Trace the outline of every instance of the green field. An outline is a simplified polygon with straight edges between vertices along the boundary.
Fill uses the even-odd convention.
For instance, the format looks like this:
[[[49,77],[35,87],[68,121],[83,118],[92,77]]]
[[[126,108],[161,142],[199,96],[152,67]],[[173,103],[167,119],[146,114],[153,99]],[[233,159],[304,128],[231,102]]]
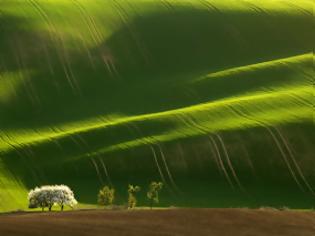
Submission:
[[[125,204],[127,195],[126,187],[129,182],[143,186],[139,205],[147,204],[144,198],[147,184],[153,180],[161,180],[166,185],[161,197],[161,206],[224,207],[254,207],[265,206],[307,208],[315,206],[314,105],[314,57],[313,52],[315,36],[313,13],[314,5],[312,0],[115,0],[0,0],[0,211],[27,208],[27,190],[42,184],[67,184],[74,190],[78,201],[84,204],[95,204],[98,189],[104,184],[113,184],[117,190],[117,204]]]

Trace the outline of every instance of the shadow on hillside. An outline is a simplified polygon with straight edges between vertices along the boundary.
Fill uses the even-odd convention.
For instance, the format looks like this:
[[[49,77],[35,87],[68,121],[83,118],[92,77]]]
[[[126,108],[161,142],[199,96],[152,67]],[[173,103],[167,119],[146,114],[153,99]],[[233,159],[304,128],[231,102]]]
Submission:
[[[265,13],[252,11],[236,12],[222,12],[218,10],[194,9],[187,6],[136,17],[133,21],[129,22],[111,37],[106,43],[110,47],[119,67],[118,71],[128,80],[170,79],[168,77],[188,74],[192,75],[212,72],[234,67],[262,62],[310,52],[312,48],[311,17],[307,15],[291,15],[271,13]]]
[[[211,81],[196,90],[197,95],[190,95],[183,84],[192,79],[222,69],[300,54],[310,51],[313,45],[311,18],[307,16],[301,16],[266,14],[251,12],[230,12],[226,13],[210,10],[183,8],[177,9],[166,9],[154,14],[139,16],[124,25],[105,42],[95,48],[77,49],[63,45],[58,35],[32,30],[35,26],[31,19],[21,18],[9,15],[0,15],[0,75],[7,73],[23,73],[21,82],[14,87],[14,96],[7,101],[0,104],[0,130],[5,134],[7,129],[51,127],[68,122],[95,117],[99,115],[118,113],[129,115],[161,111],[191,105],[203,101],[232,95],[257,88],[257,82],[250,83],[251,73],[241,79],[246,85],[230,84],[228,90],[226,85],[231,79],[226,78],[222,81]],[[85,202],[94,203],[98,187],[101,182],[97,171],[102,171],[101,178],[105,179],[102,161],[107,165],[112,178],[122,179],[120,195],[124,196],[125,186],[129,183],[147,181],[160,178],[150,147],[121,151],[115,154],[98,155],[95,159],[96,167],[89,157],[85,159],[81,157],[104,147],[144,137],[167,133],[173,126],[174,122],[156,120],[155,122],[146,121],[96,130],[83,134],[66,136],[59,139],[50,139],[36,146],[16,146],[4,156],[3,160],[8,169],[29,188],[44,183],[62,183],[73,185]],[[227,183],[217,169],[208,136],[164,145],[162,150],[154,147],[165,175],[167,174],[163,161],[165,155],[175,179],[181,182],[180,188],[186,192],[186,198],[178,200],[182,205],[197,206],[209,206],[209,197],[215,202],[213,206],[232,206],[248,205],[247,194],[232,191]],[[284,183],[289,186],[285,195],[297,194],[286,201],[288,205],[303,206],[309,205],[310,198],[300,194],[291,178],[275,146],[266,135],[266,130],[250,130],[249,134],[238,137],[239,133],[225,136],[228,150],[231,154],[231,160],[235,160],[235,168],[243,184],[253,185],[261,199],[255,200],[249,199],[254,206],[258,202],[280,204],[283,200],[277,195],[278,187],[273,181],[281,179],[279,185]],[[302,124],[292,128],[291,134],[298,138],[296,146],[300,153],[305,153],[304,166],[310,166],[307,160],[311,152],[310,138],[304,142],[304,137],[313,137],[309,124]],[[247,163],[251,160],[256,163],[255,175],[250,171]],[[262,187],[270,187],[272,194],[265,198],[266,192],[260,193]],[[288,77],[287,70],[275,71],[271,74]],[[215,196],[209,187],[218,186],[219,192]],[[262,86],[265,81],[260,76],[258,85]],[[250,182],[258,176],[262,182]],[[261,76],[270,76],[269,71],[264,71]],[[187,180],[192,181],[187,186]]]
[[[213,71],[309,52],[313,46],[310,16],[304,15],[266,14],[254,12],[222,12],[211,10],[183,7],[176,9],[161,9],[161,13],[153,13],[149,15],[140,15],[126,23],[104,43],[94,48],[85,50],[65,47],[58,36],[32,30],[26,30],[26,26],[33,26],[33,20],[4,15],[0,19],[2,32],[0,37],[1,47],[1,64],[0,73],[11,72],[28,71],[20,84],[15,86],[15,94],[12,99],[0,104],[2,114],[0,119],[2,128],[34,127],[49,126],[77,120],[92,118],[99,115],[114,114],[132,115],[155,112],[192,105],[205,100],[215,99],[217,95],[201,97],[190,95],[181,85],[183,81],[198,77]],[[225,96],[229,96],[242,90],[241,86]]]

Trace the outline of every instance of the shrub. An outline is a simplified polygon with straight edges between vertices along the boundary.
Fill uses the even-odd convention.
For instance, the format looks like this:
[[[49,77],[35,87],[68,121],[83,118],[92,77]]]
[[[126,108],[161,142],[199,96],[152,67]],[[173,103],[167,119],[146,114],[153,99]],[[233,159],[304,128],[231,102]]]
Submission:
[[[150,208],[152,209],[153,204],[156,203],[156,204],[159,203],[159,192],[163,187],[163,183],[161,182],[151,182],[149,186],[149,189],[147,193],[147,198],[149,199],[150,203]]]
[[[128,185],[128,208],[131,209],[135,207],[136,207],[137,201],[136,197],[136,193],[140,191],[142,189],[138,186]]]
[[[37,187],[33,190],[30,191],[28,195],[29,204],[29,208],[36,208],[40,207],[43,211],[47,206],[50,212],[51,210],[53,205],[58,204],[61,208],[62,211],[65,205],[72,207],[78,203],[74,197],[73,191],[67,186],[63,185],[55,185],[53,186],[43,186],[39,188]]]
[[[99,191],[98,196],[98,204],[103,206],[112,205],[115,197],[115,189],[108,186],[105,186]]]

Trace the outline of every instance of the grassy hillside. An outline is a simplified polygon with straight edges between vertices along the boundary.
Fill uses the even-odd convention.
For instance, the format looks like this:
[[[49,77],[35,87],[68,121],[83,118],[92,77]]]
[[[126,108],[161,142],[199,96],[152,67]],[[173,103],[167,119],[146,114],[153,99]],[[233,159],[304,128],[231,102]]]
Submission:
[[[314,204],[315,166],[314,154],[313,81],[315,76],[312,51],[314,39],[312,1],[279,1],[171,0],[104,1],[64,0],[0,0],[0,211],[26,207],[26,191],[37,185],[53,183],[66,183],[74,189],[79,200],[84,203],[94,203],[98,187],[105,183],[112,184],[118,189],[118,202],[123,203],[126,196],[125,188],[128,183],[136,183],[145,186],[149,181],[159,179],[167,184],[162,196],[162,205],[201,206],[256,206],[263,205],[301,207],[309,207]]]

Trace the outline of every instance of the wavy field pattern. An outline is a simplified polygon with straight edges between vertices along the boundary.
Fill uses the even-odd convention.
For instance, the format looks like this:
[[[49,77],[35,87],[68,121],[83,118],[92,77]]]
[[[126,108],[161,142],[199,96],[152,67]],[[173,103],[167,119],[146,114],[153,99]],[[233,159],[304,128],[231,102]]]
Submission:
[[[314,54],[313,1],[301,0],[234,1],[222,0],[91,0],[0,0],[0,211],[26,207],[26,192],[35,185],[64,183],[72,187],[82,203],[93,204],[99,187],[106,183],[116,186],[119,202],[124,203],[126,185],[131,182],[145,186],[152,180],[162,180],[167,186],[162,195],[162,205],[222,207],[257,206],[266,205],[270,206],[311,207],[314,203],[315,172],[314,145]],[[140,204],[145,204],[145,199],[140,199]]]

